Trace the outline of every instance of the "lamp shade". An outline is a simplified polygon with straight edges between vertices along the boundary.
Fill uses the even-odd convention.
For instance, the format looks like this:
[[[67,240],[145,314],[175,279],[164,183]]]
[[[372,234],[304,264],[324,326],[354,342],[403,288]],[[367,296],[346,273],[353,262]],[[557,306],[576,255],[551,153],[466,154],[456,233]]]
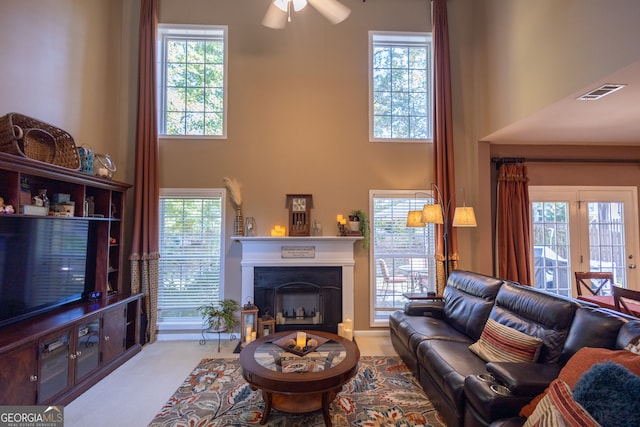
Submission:
[[[420,210],[413,210],[408,212],[406,226],[409,227],[423,227],[426,225],[425,224],[422,220],[422,211]]]
[[[477,225],[474,211],[472,207],[468,207],[458,207],[455,209],[454,216],[452,224],[455,227],[476,227]]]
[[[422,221],[425,223],[442,224],[444,223],[443,218],[443,214],[441,205],[437,204],[425,204],[422,211]]]

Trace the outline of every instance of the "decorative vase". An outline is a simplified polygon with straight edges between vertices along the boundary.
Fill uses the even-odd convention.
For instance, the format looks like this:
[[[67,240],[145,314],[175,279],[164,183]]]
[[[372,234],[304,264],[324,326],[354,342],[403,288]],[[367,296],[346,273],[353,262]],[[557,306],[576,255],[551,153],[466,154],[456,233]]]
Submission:
[[[244,236],[244,221],[241,206],[237,206],[239,207],[236,207],[236,214],[235,218],[234,227],[235,235],[238,236]]]
[[[245,220],[245,236],[249,237],[253,237],[257,236],[257,225],[255,219],[252,217],[247,217]]]

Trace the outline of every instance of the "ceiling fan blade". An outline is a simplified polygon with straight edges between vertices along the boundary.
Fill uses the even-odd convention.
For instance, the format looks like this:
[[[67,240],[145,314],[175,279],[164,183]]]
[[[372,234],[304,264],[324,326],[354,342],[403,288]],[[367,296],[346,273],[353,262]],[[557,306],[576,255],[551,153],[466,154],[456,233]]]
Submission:
[[[287,12],[283,11],[275,5],[274,1],[270,1],[270,5],[262,21],[262,25],[274,29],[281,29],[285,28],[287,20]]]
[[[340,3],[336,0],[308,0],[308,3],[313,7],[327,19],[334,24],[340,23],[348,17],[351,11],[349,8]]]

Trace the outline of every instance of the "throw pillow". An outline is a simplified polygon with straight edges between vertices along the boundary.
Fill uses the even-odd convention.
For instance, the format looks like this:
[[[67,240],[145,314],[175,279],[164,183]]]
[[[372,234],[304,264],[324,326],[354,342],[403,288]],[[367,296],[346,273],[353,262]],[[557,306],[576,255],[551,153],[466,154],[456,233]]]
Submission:
[[[540,402],[531,416],[525,422],[524,427],[541,427],[570,426],[593,427],[599,426],[598,422],[577,402],[573,399],[570,387],[562,380],[556,379],[550,384],[548,392]]]
[[[625,350],[613,350],[602,348],[594,348],[584,347],[576,352],[567,362],[560,372],[558,378],[564,381],[572,388],[581,376],[587,371],[591,369],[594,364],[607,361],[614,362],[626,367],[637,375],[640,375],[640,356]],[[534,398],[531,402],[523,407],[520,412],[520,416],[525,417],[529,417],[533,412],[536,406],[548,390],[548,389]]]
[[[573,399],[588,411],[590,415],[604,427],[635,427],[640,426],[640,402],[638,398],[640,394],[640,377],[636,375],[626,368],[618,364],[610,362],[597,364],[580,378],[573,389]]]
[[[539,355],[542,343],[541,339],[533,337],[509,327],[501,324],[489,318],[478,341],[469,346],[469,349],[475,353],[484,360],[488,362],[535,362]]]
[[[636,354],[640,354],[640,339],[639,339],[634,342],[629,343],[624,349],[632,352]]]

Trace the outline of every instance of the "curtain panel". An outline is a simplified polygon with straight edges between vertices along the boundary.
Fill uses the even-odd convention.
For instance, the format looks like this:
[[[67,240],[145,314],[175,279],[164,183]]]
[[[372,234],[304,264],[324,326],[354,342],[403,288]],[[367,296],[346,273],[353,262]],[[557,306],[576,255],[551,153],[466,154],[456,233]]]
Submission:
[[[531,218],[528,191],[527,167],[523,164],[502,164],[499,168],[497,188],[497,247],[498,277],[528,285],[530,285],[531,269],[531,241],[530,232]]]
[[[147,319],[146,340],[151,343],[156,341],[157,306],[158,290],[159,230],[159,154],[157,124],[156,93],[156,62],[157,0],[141,0],[139,38],[139,54],[136,144],[134,194],[134,213],[132,251],[131,255],[132,293],[143,292],[143,313]]]
[[[441,193],[440,203],[445,207],[455,193],[455,178],[452,115],[452,106],[447,5],[446,0],[432,0],[432,11],[434,59],[434,160],[435,182]],[[448,217],[444,218],[448,230],[446,255],[444,245],[444,225],[436,226],[436,291],[438,295],[442,295],[447,279],[445,271],[451,271],[457,268],[459,258],[456,231],[451,225],[452,221],[452,212],[448,212]],[[446,261],[449,269],[444,269]]]

